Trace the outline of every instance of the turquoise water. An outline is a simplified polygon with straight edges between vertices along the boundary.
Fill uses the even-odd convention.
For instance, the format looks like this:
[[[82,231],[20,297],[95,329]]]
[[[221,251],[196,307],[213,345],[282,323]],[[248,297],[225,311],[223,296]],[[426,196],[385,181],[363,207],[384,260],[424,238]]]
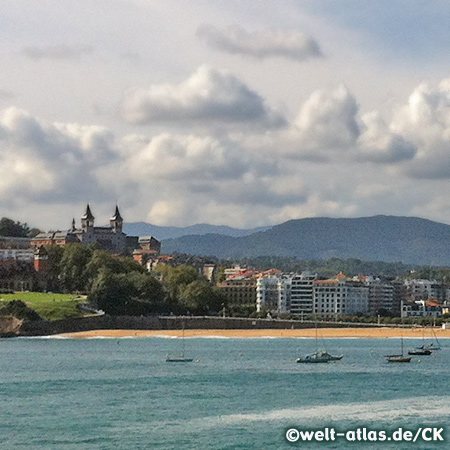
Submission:
[[[349,443],[342,439],[332,442],[293,444],[286,441],[285,433],[288,428],[311,429],[334,425],[340,432],[360,426],[392,430],[400,427],[413,430],[421,426],[445,426],[450,414],[450,340],[442,343],[449,346],[431,356],[417,357],[411,364],[387,364],[382,355],[399,351],[399,339],[323,339],[330,353],[344,353],[344,360],[327,364],[310,365],[296,364],[294,359],[316,349],[314,339],[245,339],[195,338],[185,339],[186,353],[198,360],[193,363],[165,363],[166,354],[180,352],[180,339],[158,338],[132,339],[94,339],[84,340],[33,338],[0,339],[0,449],[187,449],[378,448],[407,449],[450,448],[450,444],[417,443]],[[421,341],[405,340],[405,348],[412,348]]]

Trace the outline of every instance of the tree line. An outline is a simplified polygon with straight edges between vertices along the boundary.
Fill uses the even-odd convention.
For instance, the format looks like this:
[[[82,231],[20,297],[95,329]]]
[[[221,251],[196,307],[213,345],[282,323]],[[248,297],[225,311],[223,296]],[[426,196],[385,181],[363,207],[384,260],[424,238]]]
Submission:
[[[5,237],[33,237],[37,235],[40,231],[39,229],[35,228],[30,228],[26,223],[22,223],[18,221],[16,223],[14,220],[4,217],[0,219],[0,236]]]
[[[113,255],[106,251],[99,249],[94,245],[69,244],[64,247],[51,247],[47,249],[49,258],[48,288],[55,291],[87,293],[89,304],[112,315],[182,314],[193,314],[197,315],[216,314],[225,306],[226,300],[220,292],[213,286],[192,266],[183,265],[176,267],[160,264],[153,274],[148,273],[141,265],[129,257]]]

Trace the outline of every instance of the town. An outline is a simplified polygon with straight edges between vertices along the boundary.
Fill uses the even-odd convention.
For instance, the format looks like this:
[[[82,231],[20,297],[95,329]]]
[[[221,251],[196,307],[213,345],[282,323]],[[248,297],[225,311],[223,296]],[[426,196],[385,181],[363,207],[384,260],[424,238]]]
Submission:
[[[77,228],[75,218],[67,231],[39,232],[33,237],[0,236],[0,292],[49,291],[88,293],[82,284],[58,284],[54,278],[55,270],[49,256],[50,249],[61,249],[72,246],[92,246],[113,256],[121,255],[132,260],[156,280],[164,282],[164,267],[191,266],[211,290],[202,293],[216,298],[202,311],[207,313],[248,317],[289,318],[304,320],[311,319],[329,321],[347,320],[362,321],[366,318],[379,321],[389,317],[392,324],[410,318],[423,318],[432,323],[450,313],[450,285],[434,279],[415,279],[412,273],[406,278],[389,279],[372,274],[347,275],[341,272],[330,278],[325,278],[317,273],[305,270],[298,273],[286,273],[274,267],[261,270],[229,262],[212,262],[204,258],[184,258],[179,255],[161,254],[161,244],[155,236],[127,236],[123,231],[123,219],[117,205],[110,219],[110,226],[95,227],[95,219],[89,204],[81,218],[81,226]],[[134,315],[134,311],[121,309],[120,313]],[[195,313],[195,307],[177,311]],[[166,307],[163,312],[178,312]]]

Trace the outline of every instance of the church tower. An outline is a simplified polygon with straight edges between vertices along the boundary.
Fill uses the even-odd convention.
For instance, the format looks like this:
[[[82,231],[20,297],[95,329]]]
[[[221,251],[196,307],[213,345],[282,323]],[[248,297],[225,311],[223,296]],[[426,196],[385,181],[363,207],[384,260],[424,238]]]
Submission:
[[[89,203],[88,202],[85,214],[81,217],[81,221],[82,231],[86,232],[94,227],[94,217],[90,209]]]
[[[115,212],[113,216],[111,217],[110,221],[110,225],[112,229],[115,233],[120,233],[122,232],[123,220],[120,214],[118,206],[116,204]]]

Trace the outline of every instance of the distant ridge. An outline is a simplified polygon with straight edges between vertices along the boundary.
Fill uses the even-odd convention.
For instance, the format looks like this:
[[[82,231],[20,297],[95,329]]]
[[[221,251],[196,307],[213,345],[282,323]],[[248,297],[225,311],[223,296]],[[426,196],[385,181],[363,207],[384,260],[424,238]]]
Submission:
[[[218,234],[192,235],[163,241],[163,252],[168,253],[174,252],[213,256],[224,258],[235,258],[265,256],[286,256],[304,259],[355,258],[372,261],[401,262],[411,264],[440,265],[450,265],[450,225],[414,217],[378,216],[362,218],[312,218],[292,220],[262,231],[239,237],[226,236]]]
[[[127,235],[134,236],[141,236],[152,235],[159,240],[175,238],[190,235],[196,235],[217,234],[225,236],[240,237],[255,233],[255,232],[268,230],[271,227],[262,227],[251,229],[242,229],[225,226],[219,226],[204,224],[198,224],[186,227],[166,227],[158,226],[143,222],[138,222],[134,223],[124,223],[124,231]]]

